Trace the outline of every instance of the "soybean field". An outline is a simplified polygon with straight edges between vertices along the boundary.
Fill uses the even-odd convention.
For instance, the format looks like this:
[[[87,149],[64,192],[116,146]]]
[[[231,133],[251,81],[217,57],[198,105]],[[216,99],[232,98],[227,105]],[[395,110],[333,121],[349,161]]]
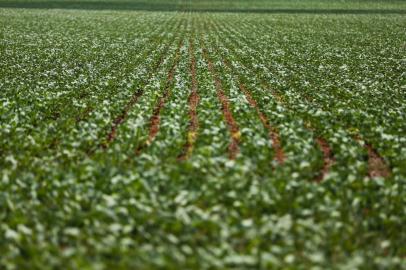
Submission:
[[[0,269],[406,269],[406,1],[253,0],[247,1],[92,0],[88,1],[0,0]]]

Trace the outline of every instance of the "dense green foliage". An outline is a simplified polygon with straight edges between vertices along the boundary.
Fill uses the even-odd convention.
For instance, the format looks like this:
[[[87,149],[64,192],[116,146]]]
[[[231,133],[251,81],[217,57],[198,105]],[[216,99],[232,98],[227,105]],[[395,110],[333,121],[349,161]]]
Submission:
[[[297,0],[198,0],[105,0],[4,0],[0,0],[0,7],[35,8],[84,9],[135,10],[156,11],[200,11],[239,12],[293,12],[298,13],[302,12],[309,13],[324,13],[328,12],[337,13],[398,13],[406,14],[406,3],[402,0]]]
[[[406,61],[406,17],[401,14],[333,14],[193,13],[186,10],[234,8],[226,1],[156,1],[161,8],[171,10],[174,3],[189,3],[175,8],[186,12],[110,11],[20,9],[0,8],[0,269],[311,269],[405,269],[406,217]],[[301,1],[254,1],[249,8],[320,8],[404,10],[402,1],[343,1],[328,6],[325,1],[308,0],[306,5]],[[196,130],[191,129],[191,95],[194,83],[198,94]],[[279,135],[284,156],[283,165],[276,160],[277,148],[271,132]],[[330,148],[332,164],[326,168],[326,156],[318,141],[322,138]],[[386,167],[375,175],[371,172],[379,166],[371,162],[371,153]],[[49,3],[53,1],[0,1],[0,6],[13,3]],[[229,159],[233,141],[238,145],[235,159]],[[235,10],[249,7],[242,1],[236,1]],[[152,132],[157,115],[159,119],[156,133]],[[271,128],[264,124],[258,112],[262,113]],[[222,90],[226,101],[218,94]]]

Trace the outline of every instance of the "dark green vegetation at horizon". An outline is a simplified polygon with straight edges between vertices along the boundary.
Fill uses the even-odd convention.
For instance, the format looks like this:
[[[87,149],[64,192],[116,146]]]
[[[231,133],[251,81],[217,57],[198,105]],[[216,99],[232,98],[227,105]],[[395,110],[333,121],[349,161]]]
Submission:
[[[384,1],[368,0],[342,0],[338,1],[324,0],[256,0],[252,1],[242,0],[204,0],[200,1],[182,0],[91,0],[84,1],[82,0],[0,0],[0,7],[9,8],[29,8],[52,9],[78,9],[101,10],[127,10],[160,11],[195,11],[236,12],[283,13],[319,13],[323,14],[328,13],[368,14],[373,13],[406,14],[406,5],[405,1],[399,0],[388,0]]]
[[[369,269],[405,269],[406,217],[406,95],[406,17],[397,11],[405,9],[402,1],[341,1],[328,6],[326,1],[287,1],[254,1],[249,6],[243,1],[219,3],[157,0],[153,2],[163,10],[177,10],[182,12],[58,10],[2,8],[0,15],[0,269]],[[251,8],[313,9],[321,14],[301,14],[193,12],[187,10],[204,10],[206,6],[216,10],[235,10]],[[342,9],[355,14],[333,14],[322,9]],[[375,11],[356,16],[356,9]],[[391,14],[376,11],[397,10]]]

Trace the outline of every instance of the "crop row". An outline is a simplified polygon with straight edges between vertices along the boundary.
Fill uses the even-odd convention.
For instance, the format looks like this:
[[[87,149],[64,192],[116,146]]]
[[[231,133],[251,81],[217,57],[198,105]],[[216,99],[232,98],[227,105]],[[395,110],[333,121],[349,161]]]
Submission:
[[[0,180],[0,243],[0,265],[4,268],[57,268],[63,266],[75,268],[120,266],[124,268],[169,268],[181,265],[185,268],[292,268],[327,267],[333,262],[339,268],[401,268],[405,252],[404,216],[406,167],[404,72],[401,47],[403,30],[401,16],[296,15],[117,12],[0,10],[0,89]]]

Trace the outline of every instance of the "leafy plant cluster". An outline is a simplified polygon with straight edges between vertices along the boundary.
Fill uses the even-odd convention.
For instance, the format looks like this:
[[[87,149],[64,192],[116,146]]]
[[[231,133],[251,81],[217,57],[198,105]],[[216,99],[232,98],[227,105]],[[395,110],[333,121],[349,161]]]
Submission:
[[[405,71],[405,18],[401,15],[311,15],[165,12],[138,12],[0,9],[0,269],[180,269],[402,269],[405,265],[406,132]],[[197,83],[197,131],[191,131],[191,90],[194,79]],[[325,167],[325,153],[318,142],[322,138],[331,152],[332,166]],[[276,146],[273,134],[279,134],[284,162],[276,161]],[[371,173],[380,161],[387,173],[376,176]],[[187,143],[192,144],[190,155],[180,160]],[[236,158],[230,158],[230,150],[236,151]]]

